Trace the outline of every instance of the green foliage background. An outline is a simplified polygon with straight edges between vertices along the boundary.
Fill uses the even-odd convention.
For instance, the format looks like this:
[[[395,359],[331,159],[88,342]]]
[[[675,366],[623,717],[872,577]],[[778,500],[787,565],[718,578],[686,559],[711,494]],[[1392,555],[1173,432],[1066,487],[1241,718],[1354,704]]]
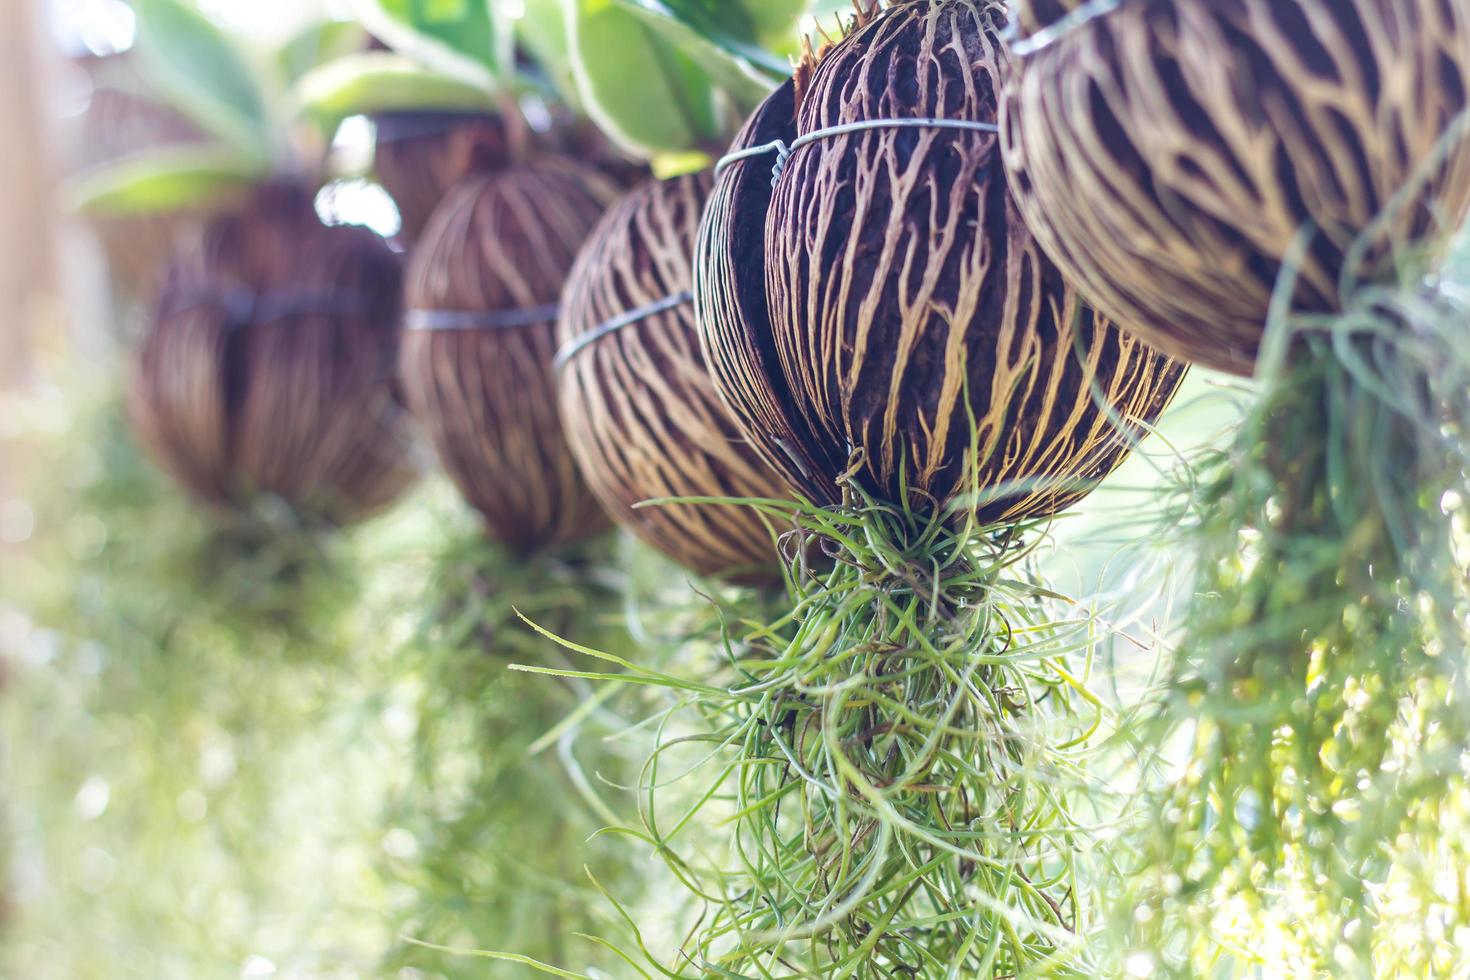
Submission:
[[[407,965],[442,976],[521,976],[518,968],[441,955],[404,938],[467,947],[500,946],[589,968],[606,959],[571,933],[602,928],[610,911],[584,874],[583,865],[626,896],[642,891],[623,850],[586,839],[609,819],[622,750],[601,740],[621,728],[610,697],[532,761],[527,749],[587,699],[564,685],[507,671],[508,662],[556,651],[516,619],[516,611],[618,645],[626,590],[601,576],[611,549],[524,567],[485,543],[443,487],[432,486],[386,518],[334,537],[317,538],[284,523],[225,531],[190,506],[137,454],[113,399],[81,410],[79,388],[11,404],[7,451],[26,443],[36,476],[30,541],[4,553],[0,656],[4,668],[5,826],[11,857],[0,974],[31,977],[163,977],[387,975]]]

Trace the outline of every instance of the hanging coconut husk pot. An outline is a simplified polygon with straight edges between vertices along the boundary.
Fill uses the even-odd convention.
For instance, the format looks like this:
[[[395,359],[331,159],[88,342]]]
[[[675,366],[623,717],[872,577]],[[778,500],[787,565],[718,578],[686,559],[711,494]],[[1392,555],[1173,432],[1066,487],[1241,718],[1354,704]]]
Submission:
[[[826,486],[822,475],[843,470],[847,454],[824,444],[806,430],[782,377],[780,356],[775,347],[767,303],[764,260],[766,217],[774,191],[769,158],[758,156],[747,161],[729,161],[717,177],[700,224],[694,256],[694,301],[702,351],[717,391],[753,447],[774,468],[785,474],[789,482],[817,500],[829,500],[835,489]],[[795,139],[795,81],[785,82],[759,106],[733,143],[736,152]]]
[[[840,479],[851,477],[871,495],[930,511],[966,493],[980,522],[1002,522],[1049,516],[1081,498],[1124,458],[1142,427],[1162,413],[1182,379],[1183,369],[1091,311],[1029,235],[1012,201],[994,129],[1006,58],[999,37],[1005,11],[997,3],[911,2],[895,5],[797,74],[802,90],[779,89],[753,119],[727,159],[702,231],[696,285],[705,348],[718,385],[754,446],[819,503],[838,500]],[[772,154],[740,156],[774,138],[796,145],[771,188]]]
[[[583,539],[609,526],[597,502],[580,477],[563,433],[552,363],[556,348],[557,305],[577,253],[617,192],[593,169],[566,159],[547,156],[526,165],[469,180],[451,192],[432,219],[408,266],[406,293],[408,310],[401,369],[407,400],[449,477],[483,517],[492,537],[523,550],[538,550]]]
[[[1003,146],[1021,211],[1045,250],[1092,303],[1167,353],[1236,374],[1251,374],[1272,310],[1334,312],[1355,284],[1391,278],[1409,253],[1440,251],[1461,226],[1470,205],[1470,124],[1464,117],[1470,80],[1470,5],[1460,0],[1125,0],[1121,3],[1018,0],[1014,69],[1007,83]]]
[[[751,507],[692,503],[637,507],[643,502],[679,498],[785,499],[791,491],[746,443],[718,398],[700,353],[690,292],[693,239],[712,183],[708,173],[648,182],[621,199],[599,224],[579,256],[564,295],[559,329],[561,406],[572,448],[588,481],[613,519],[696,573],[729,575],[748,581],[774,580],[776,553],[769,524]]]
[[[472,175],[485,174],[510,164],[520,150],[521,124],[508,122],[505,115],[489,112],[422,110],[386,113],[373,116],[376,129],[374,173],[398,207],[402,223],[400,235],[410,246],[420,238],[433,214],[450,190]]]
[[[258,186],[238,209],[222,214],[178,240],[140,355],[130,398],[131,416],[142,441],[162,467],[202,501],[225,510],[253,511],[256,501],[267,496],[284,500],[304,519],[340,523],[369,515],[395,500],[415,478],[393,380],[400,306],[400,262],[386,242],[364,227],[325,227],[318,218],[309,186],[281,181]]]

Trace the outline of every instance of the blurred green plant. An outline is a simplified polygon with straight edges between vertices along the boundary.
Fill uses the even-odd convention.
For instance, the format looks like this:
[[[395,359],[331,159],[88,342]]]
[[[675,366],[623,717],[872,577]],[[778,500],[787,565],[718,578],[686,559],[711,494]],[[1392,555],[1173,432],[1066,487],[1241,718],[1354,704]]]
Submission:
[[[326,149],[340,119],[302,114],[288,92],[311,76],[316,66],[334,61],[366,44],[366,35],[355,22],[313,21],[271,50],[249,45],[230,35],[187,0],[136,0],[137,42],[133,50],[116,56],[134,65],[146,89],[131,95],[178,111],[209,136],[208,140],[169,138],[127,148],[128,152],[100,161],[68,177],[61,195],[68,209],[98,219],[174,214],[209,207],[272,173],[288,172],[319,176],[326,165]]]
[[[1183,637],[1160,699],[1144,702],[1134,728],[1151,779],[1119,914],[1123,944],[1159,975],[1237,974],[1284,961],[1315,976],[1450,976],[1458,973],[1470,928],[1470,886],[1462,859],[1431,871],[1423,856],[1464,851],[1470,684],[1470,520],[1466,496],[1470,481],[1470,369],[1461,334],[1470,311],[1455,281],[1408,289],[1363,287],[1343,315],[1293,318],[1275,336],[1291,350],[1232,446],[1196,460],[1168,518],[1200,552],[1200,583],[1182,621]],[[1265,929],[1275,933],[1271,944],[1253,942]]]
[[[431,953],[410,939],[489,943],[508,937],[549,955],[568,953],[572,933],[603,928],[605,906],[583,867],[636,895],[646,875],[632,875],[627,850],[585,843],[618,804],[615,781],[629,749],[600,737],[620,733],[617,698],[509,673],[506,657],[545,647],[516,617],[515,608],[612,645],[623,643],[624,582],[607,571],[611,544],[527,565],[490,546],[443,491],[360,529],[321,536],[271,512],[226,527],[187,507],[138,453],[111,397],[92,410],[71,387],[48,398],[6,402],[10,431],[25,441],[43,483],[26,496],[36,529],[22,551],[5,553],[0,623],[9,871],[0,974],[33,977],[198,977],[274,969],[290,975],[370,975],[410,964],[434,976],[486,976],[485,964]],[[580,943],[575,952],[589,968],[605,961],[594,944]]]
[[[10,410],[46,420],[47,438],[26,432],[45,483],[30,495],[36,532],[22,551],[6,553],[4,657],[10,673],[4,723],[15,867],[9,888],[16,916],[0,959],[14,976],[197,976],[239,969],[253,956],[300,964],[338,945],[349,962],[377,942],[369,864],[342,849],[324,848],[308,827],[346,836],[373,832],[370,823],[354,824],[347,815],[363,813],[380,744],[351,754],[333,735],[371,727],[383,703],[361,672],[364,656],[352,610],[358,579],[345,542],[325,542],[270,516],[221,530],[185,506],[133,448],[117,407],[73,415],[78,392],[66,391],[72,406],[38,402]]]
[[[627,650],[632,642],[622,620],[623,584],[612,571],[612,541],[602,540],[566,553],[521,560],[477,536],[448,541],[422,591],[413,640],[403,647],[402,675],[415,678],[413,764],[390,793],[388,822],[406,850],[389,854],[384,876],[413,896],[394,911],[401,942],[389,955],[389,967],[411,966],[453,976],[518,976],[516,970],[438,951],[431,947],[513,946],[526,955],[614,970],[617,961],[576,936],[605,929],[608,909],[587,874],[636,897],[646,877],[633,872],[631,852],[595,835],[621,803],[636,743],[614,740],[626,726],[620,715],[633,691],[593,691],[584,682],[556,683],[509,671],[511,659],[542,659],[549,651],[520,619],[522,615]]]

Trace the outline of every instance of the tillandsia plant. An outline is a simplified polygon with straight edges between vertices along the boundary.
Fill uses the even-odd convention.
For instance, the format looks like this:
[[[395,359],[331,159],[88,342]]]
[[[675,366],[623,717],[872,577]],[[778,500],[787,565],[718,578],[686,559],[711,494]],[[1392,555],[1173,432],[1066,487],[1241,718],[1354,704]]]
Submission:
[[[411,773],[394,790],[385,824],[404,846],[384,856],[385,877],[412,898],[394,907],[395,931],[401,938],[385,966],[426,970],[448,976],[519,978],[527,973],[519,963],[493,963],[463,954],[467,950],[508,948],[539,961],[564,962],[614,975],[619,961],[608,951],[576,937],[604,930],[610,912],[593,879],[636,901],[649,878],[646,869],[634,869],[635,853],[596,832],[611,819],[635,767],[638,739],[612,739],[627,727],[621,718],[641,692],[634,688],[594,690],[583,680],[554,681],[505,670],[511,659],[546,661],[547,647],[520,616],[626,654],[633,641],[621,618],[625,582],[615,568],[610,538],[525,557],[471,534],[451,533],[431,556],[433,566],[411,608],[417,628],[398,656],[402,676],[416,681]]]
[[[286,971],[313,968],[313,946],[332,949],[334,961],[368,971],[387,941],[380,911],[364,900],[364,875],[372,875],[371,852],[347,843],[374,829],[383,756],[373,750],[380,664],[367,623],[353,612],[368,567],[359,536],[279,535],[232,549],[206,514],[181,510],[174,487],[138,452],[110,378],[64,376],[57,394],[8,399],[7,459],[18,444],[34,453],[31,479],[11,489],[35,517],[30,540],[1,554],[0,659],[6,676],[3,736],[11,759],[6,766],[6,848],[38,885],[10,890],[0,972],[13,976],[102,976],[126,967],[148,975],[236,973],[248,955],[263,957]]]
[[[1154,755],[1182,736],[1190,751],[1155,797],[1125,930],[1150,939],[1164,969],[1182,976],[1286,954],[1262,948],[1258,937],[1297,900],[1313,912],[1288,932],[1302,971],[1357,975],[1453,975],[1464,903],[1424,896],[1444,889],[1426,875],[1408,896],[1395,893],[1426,840],[1426,814],[1455,812],[1465,788],[1467,645],[1464,602],[1465,375],[1461,284],[1420,280],[1462,225],[1470,199],[1470,5],[1457,1],[1208,3],[1185,0],[1023,4],[1007,101],[1005,148],[1025,214],[1043,243],[1089,298],[1168,351],[1261,380],[1261,405],[1233,448],[1193,476],[1192,515],[1202,572],[1169,690],[1146,730]],[[1393,949],[1398,915],[1445,938],[1402,959]],[[1246,939],[1230,938],[1229,914],[1247,920]]]
[[[722,666],[695,681],[624,663],[618,679],[671,689],[676,700],[660,719],[661,743],[643,773],[640,835],[667,861],[703,909],[676,957],[656,968],[681,976],[1000,976],[1088,970],[1082,935],[1100,915],[1076,857],[1089,848],[1090,799],[1079,762],[1089,737],[1109,713],[1086,687],[1087,653],[1100,628],[1036,579],[1030,560],[1050,517],[1081,497],[1119,462],[1172,396],[1184,371],[1090,312],[1031,240],[1010,202],[995,129],[1003,73],[1003,7],[973,0],[928,0],[864,10],[847,37],[800,65],[795,81],[772,94],[722,163],[694,265],[696,317],[714,381],[746,437],[810,502],[754,502],[784,535],[792,608],[766,622],[731,617]],[[689,838],[691,824],[721,817],[728,848]]]
[[[1280,329],[1298,351],[1270,377],[1261,401],[1231,449],[1198,461],[1174,517],[1199,550],[1200,578],[1162,699],[1145,707],[1132,731],[1161,786],[1148,794],[1116,920],[1123,949],[1154,951],[1157,975],[1196,976],[1201,969],[1247,968],[1265,955],[1294,970],[1361,976],[1454,975],[1470,925],[1458,866],[1424,865],[1440,836],[1463,835],[1464,757],[1470,742],[1470,650],[1466,490],[1470,466],[1465,439],[1470,381],[1462,335],[1467,309],[1462,285],[1437,283],[1416,289],[1362,287],[1339,315],[1299,315]],[[1419,938],[1404,944],[1405,926]]]

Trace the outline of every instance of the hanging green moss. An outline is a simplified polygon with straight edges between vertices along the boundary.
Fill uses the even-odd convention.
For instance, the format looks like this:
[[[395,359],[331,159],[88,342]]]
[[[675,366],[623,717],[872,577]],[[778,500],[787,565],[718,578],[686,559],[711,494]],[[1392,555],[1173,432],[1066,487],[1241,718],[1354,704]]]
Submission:
[[[1281,327],[1296,354],[1268,379],[1265,396],[1230,449],[1203,460],[1179,514],[1200,554],[1200,579],[1165,695],[1144,726],[1161,787],[1147,796],[1137,857],[1119,913],[1128,948],[1149,950],[1169,975],[1190,976],[1221,960],[1244,968],[1266,955],[1303,970],[1401,975],[1448,975],[1470,923],[1462,850],[1467,792],[1463,753],[1470,742],[1470,636],[1467,599],[1470,366],[1462,339],[1468,309],[1457,286],[1440,282],[1419,290],[1364,289],[1342,316],[1301,318]]]

